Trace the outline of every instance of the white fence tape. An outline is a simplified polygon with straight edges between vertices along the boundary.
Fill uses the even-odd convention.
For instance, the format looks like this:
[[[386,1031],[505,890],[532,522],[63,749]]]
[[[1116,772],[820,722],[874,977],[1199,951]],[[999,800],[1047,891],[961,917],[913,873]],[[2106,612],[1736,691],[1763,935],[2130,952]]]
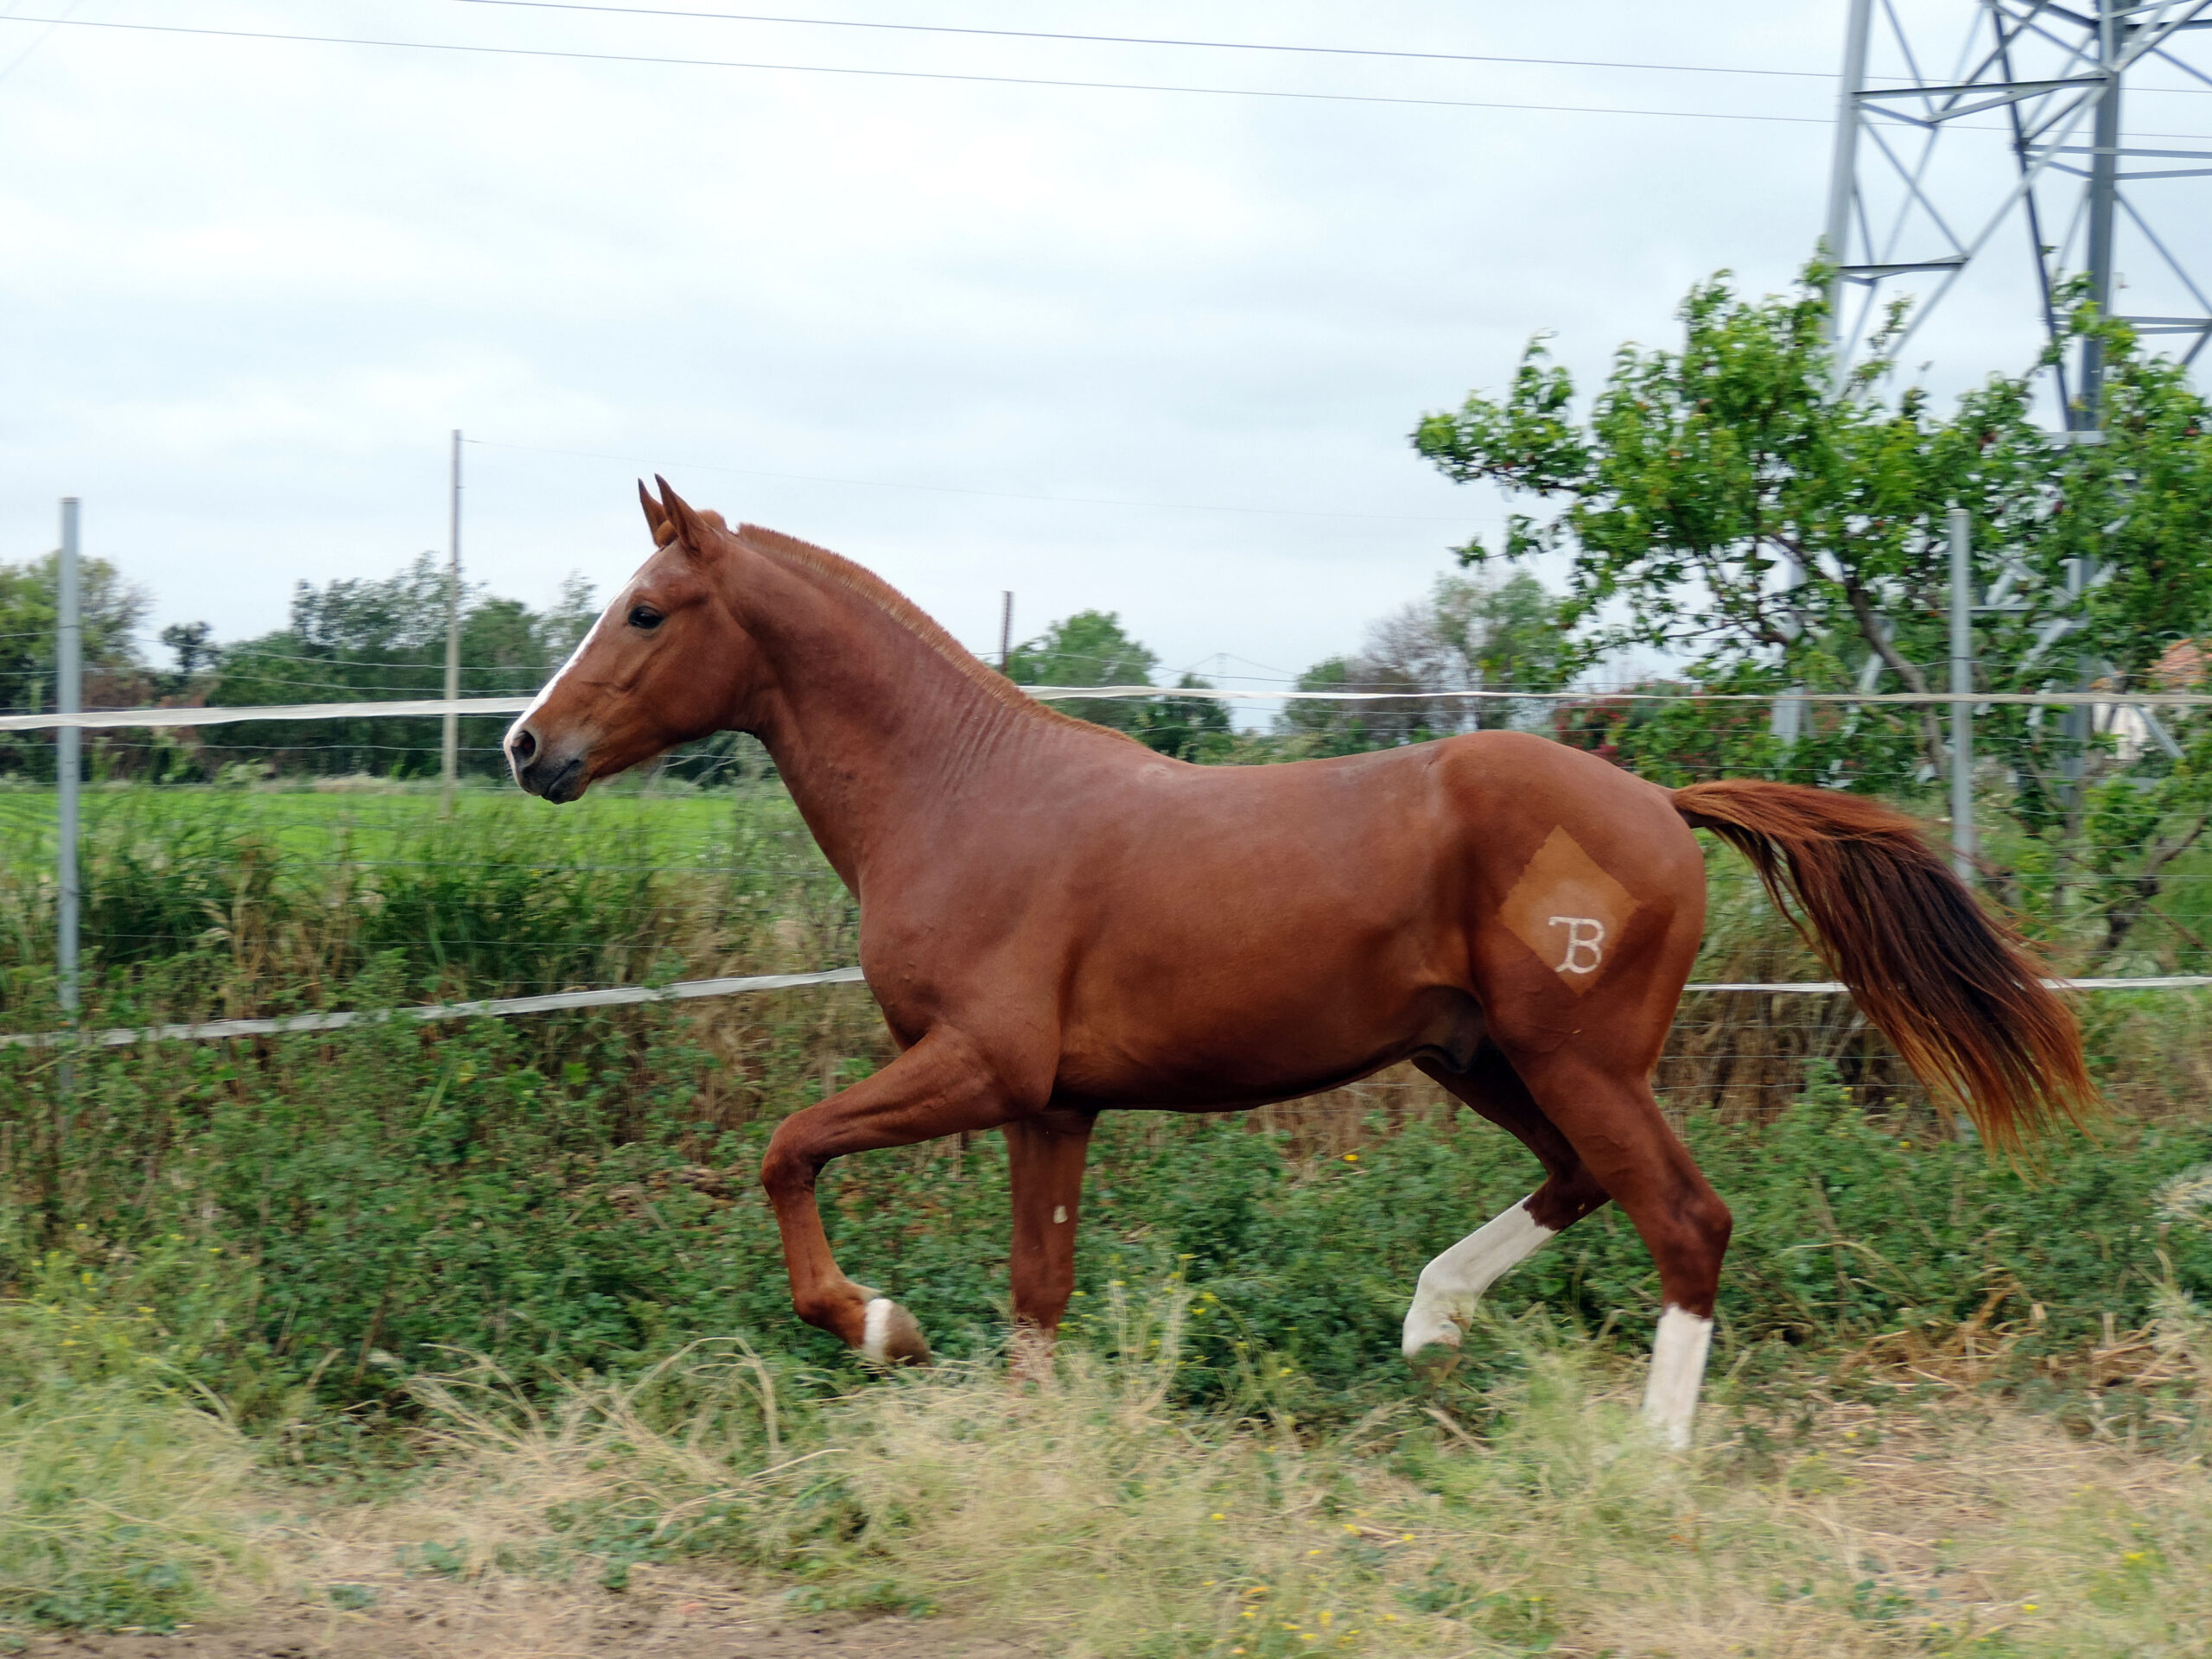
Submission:
[[[1600,688],[1547,691],[1494,689],[1389,690],[1386,691],[1257,690],[1124,685],[1103,687],[1023,686],[1020,688],[1039,700],[1133,698],[1169,696],[1217,700],[1330,702],[1480,700],[1592,703],[1612,701],[1770,703],[1782,700],[1807,703],[1947,705],[1963,700],[1948,692],[1827,693],[1790,691],[1738,693]],[[1978,705],[2212,707],[2212,693],[2090,691],[2070,692],[1975,693],[1972,700]]]
[[[75,1039],[76,1046],[119,1047],[147,1041],[193,1040],[340,1029],[357,1024],[405,1020],[428,1023],[476,1017],[503,1017],[582,1008],[633,1005],[861,982],[864,976],[857,966],[811,973],[715,978],[673,983],[662,988],[622,987],[379,1010],[346,1011],[91,1031]],[[0,1034],[0,1046],[54,1047],[71,1041],[70,1033]]]
[[[448,700],[442,698],[348,702],[320,702],[302,704],[96,709],[65,715],[52,712],[0,716],[0,731],[22,731],[74,727],[84,729],[184,728],[266,721],[309,721],[356,718],[441,715],[449,711],[464,715],[519,715],[533,700],[528,697],[489,697]]]
[[[149,1041],[200,1040],[342,1029],[353,1025],[404,1020],[429,1023],[477,1017],[507,1017],[572,1009],[624,1006],[757,993],[824,985],[865,982],[861,969],[853,966],[812,973],[714,978],[677,982],[660,988],[624,987],[378,1010],[346,1011],[100,1030],[78,1035],[60,1032],[0,1035],[0,1047],[125,1046]],[[2044,982],[2054,989],[2082,991],[2168,989],[2212,987],[2212,976],[2173,976],[2136,978],[2050,979]],[[1848,988],[1839,982],[1690,982],[1684,991],[1834,995]]]
[[[1496,690],[1375,691],[1258,690],[1121,685],[1097,687],[1027,686],[1020,688],[1039,701],[1130,699],[1169,696],[1216,701],[1356,702],[1462,700],[1590,703],[1621,701],[1767,703],[1783,696],[1804,704],[1948,706],[1957,700],[1948,693],[1711,693],[1641,690],[1536,691]],[[192,728],[247,722],[440,715],[492,716],[519,715],[535,700],[530,696],[88,710],[67,715],[54,712],[0,715],[0,731]],[[2212,706],[2212,693],[2092,691],[1976,694],[1977,707],[2000,705],[2190,708]]]
[[[2163,976],[2052,978],[2042,982],[2054,990],[2085,991],[2169,989],[2212,987],[2212,976]],[[1692,982],[1685,986],[1685,992],[1746,992],[1759,993],[1847,994],[1849,988],[1839,982]]]

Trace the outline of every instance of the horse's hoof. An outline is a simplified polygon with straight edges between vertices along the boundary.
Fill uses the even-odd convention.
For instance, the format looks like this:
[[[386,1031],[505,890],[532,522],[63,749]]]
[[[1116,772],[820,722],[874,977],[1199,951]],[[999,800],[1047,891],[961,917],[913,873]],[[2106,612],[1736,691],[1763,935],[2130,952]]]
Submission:
[[[861,1354],[870,1363],[883,1365],[929,1365],[931,1360],[931,1351],[916,1320],[902,1306],[880,1296],[867,1303]]]
[[[1463,1359],[1462,1351],[1457,1346],[1446,1344],[1433,1344],[1408,1357],[1407,1363],[1418,1382],[1427,1387],[1439,1387],[1457,1370]]]
[[[1049,1383],[1055,1375],[1055,1337],[1030,1324],[1018,1324],[1011,1334],[1008,1348],[1008,1376],[1013,1382]]]
[[[1418,1369],[1433,1369],[1440,1363],[1447,1368],[1458,1361],[1466,1322],[1447,1306],[1424,1295],[1418,1297],[1404,1319],[1401,1349],[1408,1363]]]

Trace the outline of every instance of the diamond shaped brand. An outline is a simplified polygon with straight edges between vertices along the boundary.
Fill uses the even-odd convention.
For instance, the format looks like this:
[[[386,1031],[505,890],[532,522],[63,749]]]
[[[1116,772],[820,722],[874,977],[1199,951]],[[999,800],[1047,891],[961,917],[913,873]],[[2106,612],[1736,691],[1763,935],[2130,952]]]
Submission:
[[[1615,944],[1638,906],[1630,892],[1601,868],[1563,827],[1553,830],[1516,878],[1500,908],[1500,921],[1567,988],[1580,995],[1599,982]]]

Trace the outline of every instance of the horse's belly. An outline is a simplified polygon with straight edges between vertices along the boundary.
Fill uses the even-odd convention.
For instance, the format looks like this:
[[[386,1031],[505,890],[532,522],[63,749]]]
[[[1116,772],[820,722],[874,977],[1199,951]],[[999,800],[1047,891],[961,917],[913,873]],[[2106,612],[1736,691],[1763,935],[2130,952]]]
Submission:
[[[1388,976],[1310,989],[1306,994],[1254,995],[1231,980],[1176,983],[1167,997],[1116,998],[1113,1007],[1071,1007],[1054,1094],[1068,1104],[1224,1109],[1296,1097],[1351,1081],[1415,1053],[1427,1052],[1457,1065],[1469,1061],[1482,1035],[1481,1011],[1465,990]]]

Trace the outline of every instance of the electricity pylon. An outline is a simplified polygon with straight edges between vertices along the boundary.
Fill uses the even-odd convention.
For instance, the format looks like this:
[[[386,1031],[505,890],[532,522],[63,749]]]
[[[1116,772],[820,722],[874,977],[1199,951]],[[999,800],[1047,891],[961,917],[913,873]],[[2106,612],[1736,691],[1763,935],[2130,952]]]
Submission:
[[[2183,182],[2211,176],[2212,101],[2212,0],[2085,0],[2073,7],[2037,0],[1851,0],[1825,233],[1828,257],[1839,266],[1830,320],[1844,359],[1898,356],[1929,321],[1971,296],[1985,324],[2010,306],[2026,326],[2055,344],[2064,336],[2067,283],[2146,336],[2170,336],[2191,362],[2212,337],[2212,300],[2192,265],[2212,267],[2200,241],[2212,214],[2212,190]],[[2050,377],[2058,423],[2071,433],[2097,430],[2102,365],[2100,342],[2083,340]],[[1903,327],[1870,347],[1885,300],[1910,291],[1916,300]]]

